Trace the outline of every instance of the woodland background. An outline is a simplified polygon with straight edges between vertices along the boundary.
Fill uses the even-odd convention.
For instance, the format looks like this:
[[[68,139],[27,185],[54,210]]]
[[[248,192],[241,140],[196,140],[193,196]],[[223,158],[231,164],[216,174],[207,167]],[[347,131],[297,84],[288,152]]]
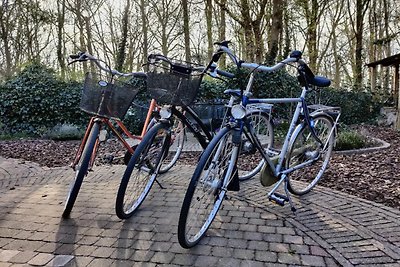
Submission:
[[[322,90],[311,96],[311,102],[342,107],[341,121],[345,124],[355,124],[374,121],[383,105],[396,104],[392,89],[393,70],[389,68],[376,68],[376,91],[371,91],[367,63],[400,53],[400,1],[394,0],[159,0],[1,0],[0,12],[0,137],[12,137],[16,134],[42,136],[56,127],[68,124],[84,129],[87,119],[79,109],[83,76],[88,71],[96,71],[95,66],[87,63],[68,65],[68,56],[82,50],[107,61],[111,67],[124,71],[140,71],[148,55],[155,52],[183,60],[206,64],[215,48],[213,42],[224,40],[232,40],[231,48],[242,60],[270,64],[285,58],[293,50],[302,50],[305,59],[315,73],[328,77],[333,81],[331,88]],[[271,74],[258,74],[253,90],[258,97],[294,97],[298,86],[296,78],[285,70]],[[199,101],[212,101],[223,98],[223,84],[208,80],[203,83],[198,97]],[[146,111],[147,96],[142,96],[142,107],[130,110],[126,119],[132,130],[140,129],[141,121]],[[230,84],[230,88],[238,88],[247,76],[239,76]],[[285,119],[287,107],[277,108],[277,116]],[[218,66],[235,71],[223,57]]]
[[[28,62],[39,61],[56,69],[62,77],[72,76],[76,69],[67,68],[67,56],[78,51],[85,51],[109,60],[112,66],[121,70],[139,70],[149,53],[157,51],[169,56],[174,56],[191,61],[205,63],[213,51],[213,42],[227,39],[233,41],[233,49],[244,60],[271,63],[287,56],[291,50],[302,50],[312,69],[317,73],[331,77],[335,88],[348,87],[359,90],[369,83],[368,70],[365,64],[400,52],[400,2],[396,0],[206,0],[59,0],[52,1],[41,0],[2,0],[0,8],[0,79],[5,79],[13,75]],[[390,68],[378,70],[377,86],[390,91]],[[89,67],[84,65],[83,72]]]

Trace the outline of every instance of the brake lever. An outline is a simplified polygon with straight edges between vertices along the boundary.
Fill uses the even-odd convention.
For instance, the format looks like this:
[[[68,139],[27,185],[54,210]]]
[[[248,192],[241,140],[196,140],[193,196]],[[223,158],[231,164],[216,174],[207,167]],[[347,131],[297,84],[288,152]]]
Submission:
[[[76,62],[81,62],[89,60],[85,53],[83,52],[78,52],[78,54],[71,55],[70,54],[69,59],[72,59],[72,61],[68,62],[68,65],[70,65]]]

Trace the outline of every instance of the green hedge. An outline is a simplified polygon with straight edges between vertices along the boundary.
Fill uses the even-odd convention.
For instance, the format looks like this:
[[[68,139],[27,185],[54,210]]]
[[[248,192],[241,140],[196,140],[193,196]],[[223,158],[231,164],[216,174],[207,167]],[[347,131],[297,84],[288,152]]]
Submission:
[[[49,128],[61,123],[82,124],[85,120],[83,113],[79,111],[80,92],[81,84],[76,82],[64,82],[57,77],[54,71],[38,63],[33,63],[25,68],[21,73],[4,83],[0,87],[0,114],[4,132],[12,133],[22,132],[35,135],[40,135]]]
[[[342,108],[342,113],[340,121],[345,124],[369,123],[374,122],[379,115],[380,109],[383,105],[380,100],[375,97],[369,92],[365,90],[361,92],[351,91],[346,89],[320,88],[307,93],[307,104],[322,104],[330,106],[338,106]],[[273,73],[257,73],[253,86],[253,92],[254,97],[267,98],[299,97],[301,89],[296,77],[292,76],[286,70],[281,70]],[[246,71],[238,71],[234,69],[230,69],[230,71],[236,73],[237,78],[229,81],[226,84],[207,79],[203,86],[200,96],[201,99],[216,99],[224,97],[222,93],[225,87],[234,88],[245,88],[250,72]],[[290,108],[295,109],[294,104],[290,107],[286,104],[274,104],[274,116],[283,119],[289,119],[290,112]]]
[[[67,124],[76,125],[84,129],[88,120],[88,115],[80,111],[79,106],[81,94],[82,82],[70,81],[66,82],[57,77],[55,71],[37,63],[32,63],[16,76],[0,84],[0,135],[8,134],[25,133],[31,135],[40,135],[57,125]],[[367,122],[374,120],[379,113],[381,105],[369,92],[354,92],[345,90],[325,89],[310,93],[307,100],[309,104],[316,102],[334,106],[340,106],[342,110],[341,122],[347,124]],[[300,88],[296,79],[283,70],[270,74],[258,73],[254,82],[253,91],[255,97],[299,97]],[[225,83],[208,77],[204,78],[197,100],[218,103],[224,102],[227,97],[222,92],[227,88],[244,88],[245,84],[248,79],[249,73],[244,71],[239,72],[234,69],[228,70],[236,73],[236,78]],[[138,113],[143,113],[143,109],[132,107],[126,119],[127,125],[133,132],[140,132],[141,121],[138,117]],[[274,111],[275,117],[286,119],[290,113],[286,105],[274,105]],[[144,105],[149,102],[149,97],[143,90],[137,97]],[[145,89],[145,84],[141,80],[138,85]]]

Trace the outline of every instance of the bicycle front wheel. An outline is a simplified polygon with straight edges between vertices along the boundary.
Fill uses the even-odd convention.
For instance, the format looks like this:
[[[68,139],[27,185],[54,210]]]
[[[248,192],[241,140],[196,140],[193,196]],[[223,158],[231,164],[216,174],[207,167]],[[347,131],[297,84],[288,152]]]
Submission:
[[[238,160],[237,164],[239,171],[239,180],[242,181],[247,180],[251,178],[257,174],[261,169],[265,161],[264,161],[262,156],[253,143],[243,133],[242,137],[242,141],[241,154]],[[259,140],[262,147],[267,154],[269,148],[273,147],[274,137],[274,129],[269,114],[259,111],[251,111],[246,117],[250,122],[252,128],[255,134]]]
[[[226,188],[234,174],[236,161],[239,153],[239,147],[232,144],[232,133],[235,131],[226,127],[221,130],[212,140],[203,153],[192,177],[186,193],[184,199],[180,214],[178,228],[178,239],[181,246],[185,248],[189,248],[195,246],[205,234],[215,217],[223,201],[226,194]]]
[[[117,216],[122,219],[126,219],[132,216],[143,202],[150,191],[152,186],[155,181],[160,169],[162,159],[168,148],[170,140],[169,124],[159,123],[149,129],[139,145],[136,149],[129,162],[123,176],[118,190],[115,207]]]
[[[333,128],[333,121],[329,116],[322,114],[311,117],[313,128],[317,137],[320,139],[321,143],[313,136],[310,129],[306,124],[302,124],[295,132],[293,136],[292,142],[287,155],[285,165],[286,163],[286,169],[294,168],[294,171],[289,173],[288,178],[288,190],[295,195],[303,195],[309,192],[321,178],[328,165],[334,145],[335,136],[335,132]]]
[[[84,178],[88,173],[88,169],[90,160],[93,153],[94,147],[99,134],[100,128],[100,124],[97,122],[95,122],[92,127],[85,145],[80,157],[79,163],[75,166],[75,180],[71,183],[62,215],[63,218],[68,218],[72,210]]]
[[[174,122],[171,129],[171,140],[167,153],[164,157],[162,163],[159,173],[161,174],[165,173],[171,169],[175,164],[179,158],[180,155],[183,149],[186,134],[184,125],[181,120],[180,120],[176,117],[174,117]]]

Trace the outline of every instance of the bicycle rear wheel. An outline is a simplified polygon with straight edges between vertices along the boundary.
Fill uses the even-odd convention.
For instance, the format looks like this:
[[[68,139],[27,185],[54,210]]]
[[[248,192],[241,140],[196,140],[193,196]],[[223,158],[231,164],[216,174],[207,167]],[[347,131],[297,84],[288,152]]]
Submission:
[[[71,183],[62,215],[63,218],[68,218],[72,210],[84,178],[88,173],[88,169],[90,160],[92,155],[95,144],[99,134],[100,129],[100,125],[97,121],[93,125],[81,155],[78,163],[75,167],[76,172],[74,181]]]
[[[189,248],[195,246],[205,234],[215,217],[223,201],[226,194],[226,188],[234,174],[235,166],[239,151],[238,146],[233,146],[232,141],[232,134],[234,131],[227,127],[220,130],[218,134],[214,137],[202,155],[193,175],[185,195],[179,218],[178,231],[178,239],[181,246],[185,248]]]
[[[130,160],[120,183],[117,195],[115,208],[117,216],[122,219],[126,219],[132,216],[143,202],[151,189],[152,186],[155,181],[160,169],[160,163],[168,148],[171,136],[170,137],[169,125],[164,123],[158,123],[151,127],[148,131],[135,151]]]
[[[239,156],[237,165],[239,170],[239,180],[242,181],[247,180],[251,178],[257,174],[261,169],[264,163],[264,161],[261,154],[244,133],[242,136],[242,142],[241,155]],[[253,111],[247,115],[246,114],[247,119],[251,122],[254,132],[260,141],[262,147],[266,151],[273,146],[274,138],[274,129],[269,114],[259,111]]]
[[[286,159],[286,169],[293,168],[297,166],[302,167],[288,174],[288,190],[295,195],[303,195],[309,192],[321,178],[328,165],[334,145],[335,135],[332,119],[329,116],[322,114],[312,117],[313,127],[316,135],[322,143],[321,145],[312,134],[310,128],[305,124],[303,124],[297,128],[293,136],[293,141],[290,146]]]

